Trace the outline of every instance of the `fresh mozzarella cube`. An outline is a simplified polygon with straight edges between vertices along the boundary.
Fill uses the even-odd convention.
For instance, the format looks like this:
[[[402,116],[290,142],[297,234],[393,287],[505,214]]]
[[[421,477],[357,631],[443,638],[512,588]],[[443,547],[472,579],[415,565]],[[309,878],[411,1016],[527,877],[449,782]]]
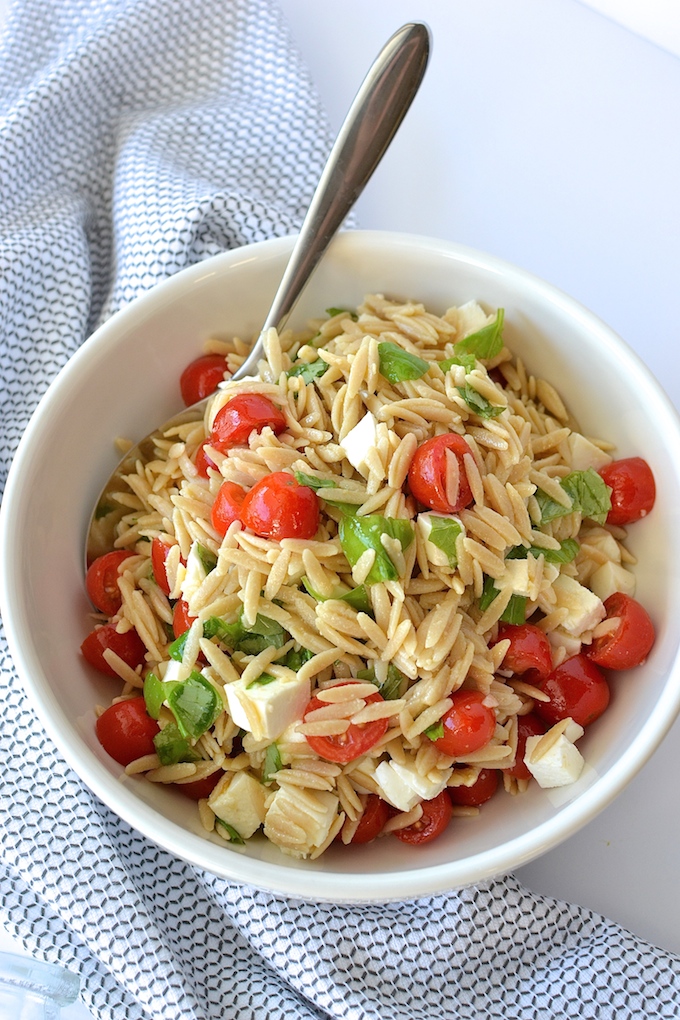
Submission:
[[[442,770],[434,781],[428,777],[420,775],[417,771],[414,764],[410,766],[401,765],[394,761],[380,763],[375,771],[374,777],[382,792],[383,798],[401,811],[409,811],[421,800],[429,800],[438,795],[446,786],[452,770]]]
[[[563,732],[566,738],[573,743],[574,743],[584,735],[584,729],[580,724],[576,723],[573,719],[569,718],[566,726]]]
[[[282,786],[274,795],[268,803],[264,824],[264,832],[269,840],[291,855],[302,858],[307,856],[323,844],[337,815],[339,803],[338,797],[330,792],[313,790],[290,786]]]
[[[419,799],[429,800],[435,797],[445,789],[452,770],[438,770],[437,778],[433,780],[418,773],[415,767],[411,768],[401,765],[396,762],[391,762],[391,766],[396,775],[416,793]]]
[[[585,544],[596,548],[612,562],[621,563],[621,550],[616,540],[609,531],[604,528],[592,528],[588,532]]]
[[[459,517],[453,515],[426,512],[418,514],[416,521],[416,527],[425,546],[425,550],[428,561],[435,566],[448,567],[454,567],[457,562],[456,546],[458,537],[465,534],[465,529]],[[437,542],[431,540],[433,531]]]
[[[579,751],[565,733],[561,734],[544,753],[539,746],[546,735],[531,736],[527,738],[524,760],[525,764],[540,786],[546,789],[569,785],[578,779],[583,768],[584,760]]]
[[[449,309],[446,317],[457,326],[459,338],[475,333],[496,319],[494,315],[488,315],[475,300],[471,300],[456,308]]]
[[[628,570],[618,563],[609,562],[598,568],[592,575],[590,579],[590,584],[593,591],[603,602],[614,592],[621,592],[631,597],[635,595],[636,585],[635,576]]]
[[[596,471],[610,463],[612,459],[610,455],[604,452],[580,433],[572,432],[567,441],[568,451],[568,459],[573,470],[579,470],[584,471],[592,467]]]
[[[495,579],[494,584],[499,589],[510,587],[515,595],[528,597],[532,586],[530,575],[528,559],[518,559],[516,560],[508,560],[505,564],[505,573],[501,578]]]
[[[226,685],[225,690],[230,715],[235,724],[252,733],[256,740],[275,740],[291,723],[300,718],[311,696],[310,679],[300,679],[291,671],[289,676],[278,678],[266,684],[250,683],[245,685],[241,679]]]
[[[207,573],[198,551],[199,542],[194,542],[191,547],[187,559],[185,573],[181,583],[181,594],[183,599],[190,604],[192,598],[205,580]]]
[[[354,468],[361,473],[367,471],[366,459],[370,450],[375,447],[377,439],[377,423],[373,414],[368,410],[363,418],[349,431],[342,441],[341,446],[347,458]]]
[[[208,805],[218,818],[234,828],[243,839],[249,838],[263,824],[265,817],[265,801],[267,794],[265,787],[247,772],[243,771],[235,774],[228,784],[219,784],[208,799]]]
[[[191,671],[189,667],[185,666],[181,661],[170,660],[165,667],[160,679],[166,682],[184,682],[188,677]]]
[[[548,632],[547,636],[552,648],[556,651],[560,649],[564,649],[564,658],[569,658],[580,653],[582,644],[580,638],[568,633],[561,628],[554,628],[552,631]]]
[[[578,636],[585,631],[593,628],[606,617],[606,612],[600,598],[569,575],[560,574],[553,583],[553,590],[556,596],[556,608],[566,609],[568,613],[566,618],[561,625],[564,630],[573,635]]]

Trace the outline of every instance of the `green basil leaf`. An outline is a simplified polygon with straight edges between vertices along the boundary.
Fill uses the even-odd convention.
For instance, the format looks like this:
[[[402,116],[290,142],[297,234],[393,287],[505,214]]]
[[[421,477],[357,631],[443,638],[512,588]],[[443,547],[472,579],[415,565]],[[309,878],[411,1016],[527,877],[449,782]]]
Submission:
[[[197,542],[196,551],[199,559],[206,573],[209,574],[217,565],[217,557],[211,550]]]
[[[153,719],[157,720],[160,714],[161,707],[166,698],[166,686],[153,672],[149,672],[145,678],[143,688],[143,695],[145,702],[147,714]]]
[[[222,828],[227,834],[228,841],[238,845],[245,845],[245,841],[233,826],[219,818],[216,816],[215,823],[216,827]]]
[[[459,393],[474,413],[481,418],[488,419],[497,417],[505,411],[505,406],[493,405],[475,389],[470,384],[466,383],[465,387],[456,387]]]
[[[429,367],[429,363],[423,359],[404,350],[396,344],[389,342],[378,343],[379,367],[380,374],[391,383],[399,383],[420,378],[426,373]]]
[[[388,666],[386,678],[383,684],[378,684],[375,672],[375,668],[371,667],[357,672],[357,679],[364,680],[376,684],[383,699],[388,700],[395,700],[401,697],[405,691],[408,685],[408,680],[397,667],[390,663]]]
[[[315,476],[301,472],[297,471],[293,475],[300,485],[304,485],[316,491],[323,488],[335,488],[337,484],[334,480],[323,478],[319,478]]]
[[[482,612],[486,611],[499,593],[499,589],[495,587],[493,578],[485,574],[482,593],[478,601],[479,608]]]
[[[174,723],[170,723],[154,736],[154,745],[160,761],[162,765],[169,765],[181,762],[191,762],[199,760],[200,756],[193,750],[186,737],[180,731],[178,726]]]
[[[287,639],[285,630],[277,622],[258,614],[252,627],[248,631],[242,624],[242,608],[238,620],[232,623],[227,623],[217,617],[212,617],[204,622],[203,633],[206,638],[216,637],[231,649],[254,655],[270,647],[282,647]]]
[[[445,734],[443,722],[441,720],[422,731],[432,742],[444,736]]]
[[[314,653],[306,648],[302,647],[298,649],[293,648],[289,650],[283,660],[283,665],[296,672],[301,668],[303,664],[313,657]]]
[[[326,309],[326,313],[330,319],[340,314],[344,314],[350,317],[353,321],[357,321],[358,317],[357,313],[343,308],[337,307],[333,307]]]
[[[275,742],[267,746],[265,752],[265,756],[263,765],[262,782],[265,784],[270,783],[275,774],[281,769],[283,764],[278,746]]]
[[[478,360],[491,360],[499,354],[503,347],[502,333],[504,322],[504,309],[498,308],[495,320],[474,333],[469,335],[454,345],[455,354],[474,354]]]
[[[526,604],[527,600],[525,596],[513,594],[510,599],[508,604],[500,617],[500,621],[513,624],[524,624],[526,617]],[[495,586],[494,579],[489,576],[485,576],[482,594],[478,602],[478,605],[481,611],[485,611],[491,604],[500,592]]]
[[[267,673],[263,673],[246,685],[246,689],[250,689],[257,686],[264,686],[275,682],[279,678]]]
[[[553,500],[543,490],[537,489],[535,496],[541,511],[541,525],[578,510],[582,515],[600,524],[604,524],[611,507],[610,490],[601,477],[594,469],[590,468],[585,471],[573,471],[559,482],[573,503],[569,508],[565,507]]]
[[[375,560],[365,582],[368,585],[390,580],[397,580],[399,576],[395,566],[381,542],[381,535],[387,535],[400,541],[402,550],[406,551],[414,538],[412,521],[402,519],[386,518],[376,514],[367,515],[360,517],[343,513],[338,526],[338,532],[342,548],[352,568],[367,549],[374,549],[376,553]]]
[[[322,359],[318,357],[315,361],[307,363],[299,362],[286,372],[287,377],[302,377],[305,383],[309,383],[324,375],[330,366]]]
[[[181,635],[168,645],[168,654],[170,658],[176,661],[182,661],[185,646],[188,638],[189,630],[185,630]]]
[[[222,703],[214,687],[203,675],[193,670],[185,681],[176,684],[167,697],[167,702],[176,720],[178,728],[182,736],[197,739],[212,726],[222,710]]]
[[[329,596],[323,596],[312,587],[307,577],[303,576],[301,580],[304,587],[308,593],[319,602],[324,602],[330,600],[344,601],[359,612],[371,614],[371,608],[366,587],[363,584],[347,591],[336,590]]]
[[[430,524],[430,531],[428,540],[445,553],[452,568],[458,564],[456,545],[458,536],[462,533],[462,527],[460,523],[450,518],[436,516],[435,514],[430,514],[429,518]]]
[[[572,562],[577,555],[580,547],[578,542],[574,539],[569,538],[561,541],[559,549],[549,549],[537,546],[530,546],[529,548],[522,546],[517,546],[510,549],[505,558],[508,559],[526,559],[529,551],[535,558],[542,554],[546,563],[550,563],[559,564]]]
[[[440,368],[445,374],[452,366],[463,366],[467,374],[474,370],[476,366],[476,359],[474,354],[466,354],[462,352],[442,361],[438,362]]]

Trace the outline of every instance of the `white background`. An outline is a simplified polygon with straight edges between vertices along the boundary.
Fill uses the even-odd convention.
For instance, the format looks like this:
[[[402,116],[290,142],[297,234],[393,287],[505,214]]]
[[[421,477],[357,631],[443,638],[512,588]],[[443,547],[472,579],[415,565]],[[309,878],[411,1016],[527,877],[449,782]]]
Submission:
[[[358,226],[434,235],[486,250],[532,271],[576,297],[613,326],[644,359],[680,408],[680,130],[680,12],[674,0],[594,0],[590,6],[573,0],[363,0],[324,3],[313,0],[279,0],[336,129],[369,65],[390,34],[408,20],[425,21],[433,31],[434,49],[426,80],[395,142],[358,205]],[[680,832],[680,790],[676,775],[680,724],[676,724],[657,754],[615,804],[573,838],[523,869],[519,876],[530,888],[593,908],[661,947],[680,953],[680,884],[677,879]],[[80,1006],[63,1011],[68,1020],[88,1015]]]

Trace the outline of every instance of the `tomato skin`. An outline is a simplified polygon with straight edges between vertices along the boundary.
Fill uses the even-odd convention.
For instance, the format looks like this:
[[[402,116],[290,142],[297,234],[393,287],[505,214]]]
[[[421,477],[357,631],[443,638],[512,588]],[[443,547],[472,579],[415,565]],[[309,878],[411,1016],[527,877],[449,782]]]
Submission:
[[[119,610],[122,603],[122,597],[117,582],[120,564],[134,554],[128,550],[114,550],[96,558],[89,566],[86,576],[86,590],[91,601],[98,610],[110,617],[114,615]]]
[[[214,773],[202,779],[186,783],[176,783],[172,786],[185,796],[196,801],[208,798],[217,784],[224,774],[220,769]]]
[[[497,792],[499,781],[499,773],[497,769],[481,769],[477,779],[473,785],[468,787],[464,786],[448,787],[448,793],[453,805],[470,806],[478,806],[488,801]]]
[[[455,759],[478,750],[489,742],[495,731],[496,719],[493,709],[483,704],[486,695],[476,691],[459,690],[450,695],[454,705],[445,713],[441,720],[445,731],[443,736],[436,739],[433,744],[442,753]]]
[[[216,531],[222,535],[226,534],[229,527],[235,520],[240,520],[241,506],[246,495],[246,490],[236,483],[229,481],[224,481],[219,489],[211,510],[211,522]]]
[[[103,656],[103,652],[107,649],[111,649],[133,670],[145,662],[146,648],[135,630],[131,629],[123,633],[117,633],[115,623],[108,623],[94,629],[81,644],[81,651],[88,663],[100,672],[110,676],[118,678],[118,674],[112,668]]]
[[[260,432],[268,425],[276,435],[283,432],[286,427],[285,417],[281,409],[265,396],[257,393],[242,393],[235,396],[216,413],[209,439],[210,445],[222,453],[233,446],[247,444],[250,434],[254,431]]]
[[[644,607],[636,600],[621,592],[615,592],[604,601],[608,619],[618,618],[620,622],[616,630],[594,639],[586,653],[591,661],[601,667],[616,670],[625,670],[642,664],[646,659],[654,643],[655,631],[652,621]]]
[[[517,717],[517,723],[518,728],[516,758],[514,767],[503,770],[506,774],[518,780],[532,780],[532,775],[524,762],[527,737],[541,735],[546,732],[546,726],[543,720],[533,713],[528,713]]]
[[[535,710],[539,716],[551,725],[569,716],[581,726],[586,727],[596,720],[607,708],[610,698],[609,686],[601,669],[582,652],[567,659],[556,668],[538,687],[551,698],[549,702],[536,702]]]
[[[227,369],[226,359],[222,355],[214,354],[206,354],[195,359],[185,368],[180,377],[180,389],[184,405],[189,406],[212,394],[223,380]]]
[[[309,745],[316,754],[325,759],[336,763],[345,764],[358,758],[369,751],[382,737],[388,728],[388,720],[385,718],[358,725],[351,723],[345,733],[325,736],[306,736]],[[325,704],[313,695],[303,714],[303,720],[313,710],[323,708]],[[366,705],[385,700],[377,691],[365,698]],[[348,681],[353,684],[358,681]]]
[[[168,581],[165,562],[170,551],[171,547],[156,535],[151,542],[151,559],[154,578],[161,591],[168,597],[170,593],[170,587]]]
[[[367,797],[365,808],[351,841],[352,844],[363,844],[371,841],[379,835],[388,819],[390,814],[390,806],[377,795],[372,794]]]
[[[422,845],[435,839],[445,830],[451,819],[453,812],[453,807],[447,790],[444,790],[433,799],[421,802],[422,812],[421,818],[411,826],[394,831],[394,835],[401,841],[410,845]]]
[[[614,525],[624,525],[635,522],[648,514],[654,506],[656,493],[654,476],[648,464],[642,457],[632,457],[613,461],[599,470],[599,474],[611,489],[611,500],[612,506],[607,516],[607,523]]]
[[[181,637],[190,627],[196,618],[189,615],[188,604],[183,599],[178,599],[174,606],[173,615],[173,632],[176,638]]]
[[[319,523],[319,502],[315,492],[309,487],[298,483],[294,476],[286,472],[276,472],[261,479],[246,495],[241,506],[241,522],[260,536],[276,540],[287,538],[312,539],[316,533]]]
[[[552,670],[552,652],[550,643],[544,632],[534,625],[526,623],[521,625],[507,624],[500,624],[495,643],[508,638],[511,643],[503,659],[502,667],[511,671],[515,674],[523,674],[530,670],[536,670],[540,677],[546,677]]]
[[[160,729],[157,723],[147,714],[144,699],[139,696],[131,699],[115,703],[107,709],[97,720],[95,729],[98,738],[105,751],[121,765],[126,766],[136,759],[155,752],[154,737]]]
[[[217,470],[217,466],[211,458],[206,454],[205,447],[211,445],[209,436],[200,444],[196,452],[194,460],[195,466],[200,476],[205,478],[209,478],[208,470],[211,468]]]
[[[449,433],[431,438],[420,445],[415,453],[408,472],[408,482],[411,493],[421,504],[441,513],[454,513],[470,505],[473,500],[472,492],[465,469],[463,458],[466,453],[470,453],[470,448],[463,437],[455,433]],[[458,460],[460,475],[458,496],[454,503],[449,502],[446,492],[446,450],[451,450]]]

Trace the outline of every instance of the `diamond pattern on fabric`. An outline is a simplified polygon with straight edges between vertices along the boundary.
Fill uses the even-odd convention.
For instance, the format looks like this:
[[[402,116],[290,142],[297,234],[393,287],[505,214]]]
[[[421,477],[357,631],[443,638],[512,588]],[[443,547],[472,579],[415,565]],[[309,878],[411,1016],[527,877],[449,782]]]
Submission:
[[[680,1017],[680,963],[589,911],[533,895],[509,878],[418,902],[363,907],[323,906],[285,900],[202,873],[142,838],[91,795],[47,738],[21,688],[0,629],[2,793],[0,917],[29,953],[79,972],[86,1006],[101,1020],[315,1020],[330,1017],[346,1020],[444,1020]],[[0,484],[31,412],[54,375],[99,322],[154,284],[183,268],[223,250],[290,232],[298,227],[329,148],[328,125],[273,0],[17,0],[0,46],[0,371],[3,444],[0,453]]]

